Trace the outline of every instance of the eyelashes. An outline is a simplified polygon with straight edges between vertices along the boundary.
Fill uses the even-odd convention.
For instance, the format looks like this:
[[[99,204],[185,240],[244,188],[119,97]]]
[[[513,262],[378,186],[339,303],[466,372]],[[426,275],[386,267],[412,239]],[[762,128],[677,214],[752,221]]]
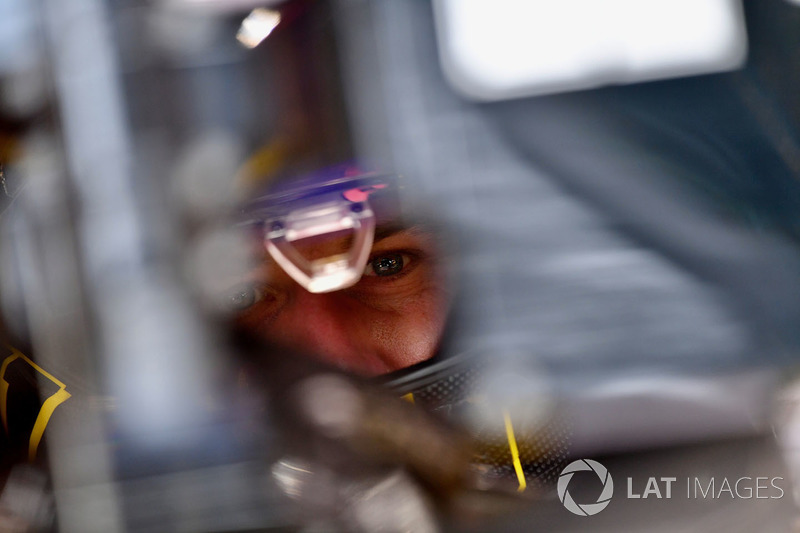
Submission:
[[[403,277],[417,267],[420,260],[421,253],[408,251],[390,251],[377,253],[369,259],[362,275],[361,281],[365,283],[364,288],[373,287],[377,290],[379,286],[371,284],[393,281]],[[238,284],[222,295],[221,301],[223,309],[238,315],[248,314],[250,310],[272,308],[271,303],[281,299],[281,290],[259,281],[252,281]],[[266,308],[258,304],[266,304]]]

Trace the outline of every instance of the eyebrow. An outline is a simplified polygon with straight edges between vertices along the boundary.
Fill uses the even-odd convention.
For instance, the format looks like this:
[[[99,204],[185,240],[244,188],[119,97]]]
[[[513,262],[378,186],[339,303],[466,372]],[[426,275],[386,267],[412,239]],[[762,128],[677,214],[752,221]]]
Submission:
[[[399,233],[408,233],[412,235],[427,234],[431,232],[419,224],[407,226],[392,224],[388,224],[376,227],[374,237],[374,241],[375,243]]]

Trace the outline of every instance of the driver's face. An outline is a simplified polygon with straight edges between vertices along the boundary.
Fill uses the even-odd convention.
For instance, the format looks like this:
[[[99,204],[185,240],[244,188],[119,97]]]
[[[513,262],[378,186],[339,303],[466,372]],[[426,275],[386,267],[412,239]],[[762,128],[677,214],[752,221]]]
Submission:
[[[324,294],[309,293],[286,274],[265,254],[263,262],[235,292],[233,302],[240,310],[237,318],[238,324],[270,341],[317,355],[324,360],[352,372],[369,376],[391,372],[423,361],[433,356],[438,346],[444,325],[448,299],[434,234],[416,226],[397,230],[378,229],[366,269],[360,281],[352,287]],[[324,244],[310,246],[305,252],[311,255],[326,256],[329,252]]]

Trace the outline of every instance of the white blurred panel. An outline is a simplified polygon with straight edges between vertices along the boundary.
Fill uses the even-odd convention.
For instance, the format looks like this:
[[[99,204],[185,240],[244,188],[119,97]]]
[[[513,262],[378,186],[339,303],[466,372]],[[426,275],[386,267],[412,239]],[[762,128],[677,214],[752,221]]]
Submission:
[[[210,13],[226,14],[247,12],[257,8],[276,7],[285,2],[287,0],[158,0],[158,4],[165,8],[180,9]]]
[[[599,86],[730,70],[739,67],[746,57],[747,40],[740,0],[434,0],[439,50],[446,76],[455,89],[467,97],[480,100],[494,100],[582,89]]]

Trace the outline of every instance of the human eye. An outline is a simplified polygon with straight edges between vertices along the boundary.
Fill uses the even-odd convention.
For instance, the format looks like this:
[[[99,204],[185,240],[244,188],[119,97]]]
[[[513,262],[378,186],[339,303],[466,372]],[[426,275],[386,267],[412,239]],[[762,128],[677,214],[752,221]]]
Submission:
[[[248,309],[267,298],[268,292],[264,287],[254,283],[244,283],[233,288],[226,297],[224,303],[229,310],[235,312],[240,312]]]
[[[410,254],[399,252],[386,252],[372,257],[368,262],[364,271],[364,276],[375,277],[385,277],[387,278],[399,275],[406,269],[412,261]]]

